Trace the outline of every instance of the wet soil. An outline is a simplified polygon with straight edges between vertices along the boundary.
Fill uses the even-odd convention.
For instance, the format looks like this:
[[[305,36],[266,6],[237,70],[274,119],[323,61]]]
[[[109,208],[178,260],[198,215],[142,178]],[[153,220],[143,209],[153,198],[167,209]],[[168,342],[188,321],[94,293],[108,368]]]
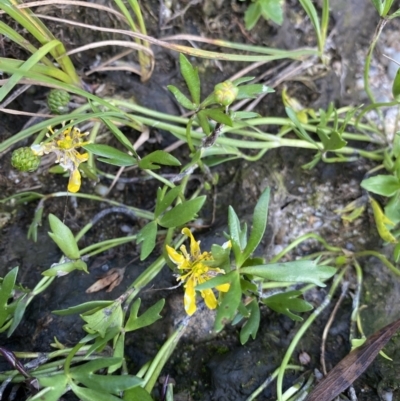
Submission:
[[[217,241],[221,243],[226,224],[227,208],[232,205],[241,219],[249,221],[256,201],[266,185],[272,188],[268,230],[257,253],[267,260],[301,235],[314,232],[325,238],[329,244],[353,251],[380,248],[371,214],[365,214],[351,225],[344,225],[336,211],[362,195],[359,183],[374,163],[362,159],[348,164],[318,164],[312,171],[299,168],[312,159],[312,152],[291,148],[270,150],[259,162],[234,161],[213,169],[221,175],[215,191],[217,208],[215,220],[210,228],[198,230],[204,250]],[[300,324],[264,308],[262,312],[261,326],[257,338],[242,346],[238,335],[240,327],[229,326],[220,334],[213,333],[213,313],[201,308],[192,319],[181,342],[163,372],[175,382],[175,400],[224,401],[244,401],[277,367]],[[0,335],[2,345],[14,351],[48,352],[54,336],[66,346],[71,346],[83,336],[82,322],[77,316],[59,317],[50,312],[92,300],[117,298],[152,261],[138,262],[139,250],[133,242],[89,261],[89,274],[76,272],[58,279],[30,305],[22,322],[11,338]],[[155,37],[184,33],[225,39],[230,41],[291,49],[315,44],[311,25],[295,1],[288,0],[285,7],[285,20],[282,27],[261,20],[250,33],[243,30],[243,14],[246,8],[246,2],[173,2],[173,11],[188,4],[186,14],[167,23],[159,13],[159,1],[145,2],[144,11],[148,32]],[[356,84],[362,68],[360,54],[365,54],[378,19],[371,4],[362,0],[332,2],[330,49],[332,59],[329,68],[320,78],[307,71],[307,79],[313,84],[306,86],[296,79],[285,83],[291,95],[299,98],[308,107],[326,107],[331,102],[338,106],[365,102],[365,94]],[[0,277],[16,265],[20,268],[18,282],[31,289],[40,280],[42,271],[60,258],[59,249],[48,239],[46,217],[39,229],[37,243],[25,238],[37,205],[36,201],[16,206],[10,203],[1,206]],[[103,95],[134,99],[141,105],[178,116],[180,110],[166,88],[167,84],[182,86],[178,65],[178,54],[154,46],[156,58],[155,70],[149,82],[141,83],[137,77],[127,73],[108,72],[93,74],[86,80],[93,85],[104,84]],[[141,295],[144,308],[163,297],[167,300],[162,319],[145,330],[127,335],[127,353],[129,369],[132,373],[152,358],[184,314],[181,289],[165,290],[176,285],[176,280],[167,266]],[[364,299],[369,313],[362,313],[366,333],[370,334],[400,316],[398,298],[400,282],[374,259],[366,259]],[[10,152],[2,155],[0,167],[0,190],[3,197],[33,188],[44,193],[65,190],[65,178],[48,174],[44,168],[34,175],[17,172],[10,167]],[[65,222],[75,233],[107,205],[82,199],[60,198],[46,201],[44,216],[53,213],[60,216],[67,210]],[[378,360],[355,386],[361,400],[379,400],[386,388],[390,386],[398,398],[396,385],[399,369],[386,361]],[[349,327],[352,298],[348,294],[336,316],[327,340],[326,364],[329,371],[349,350]],[[128,178],[137,177],[138,181],[119,183],[108,198],[152,211],[157,183],[143,180],[133,171]],[[112,213],[106,221],[100,221],[83,240],[82,245],[138,231],[144,222]],[[305,369],[319,369],[321,335],[333,307],[330,306],[319,316],[293,356],[294,364],[304,352],[310,357]],[[200,68],[203,94],[211,92],[215,84],[229,77],[246,64],[209,61],[191,58],[192,62]],[[112,268],[126,266],[124,281],[110,293],[100,292],[86,295],[85,290],[102,274]],[[46,90],[34,88],[11,104],[10,108],[36,112],[43,107]],[[75,47],[99,38],[93,32],[55,25],[67,47]],[[259,105],[257,111],[262,115],[284,116],[280,86]],[[0,122],[0,140],[20,131],[28,119],[2,114]],[[84,52],[72,59],[82,73],[99,58],[109,57],[115,50]],[[175,141],[170,133],[152,128],[145,150],[164,148]],[[290,254],[290,259],[320,250],[317,242],[311,240],[303,243]],[[322,302],[328,291],[323,288],[307,292],[306,299],[316,307]],[[39,13],[49,15],[60,12],[66,18],[76,11],[69,6],[61,10],[42,7]],[[210,195],[201,217],[209,223],[215,199]],[[257,400],[275,400],[276,392],[274,385],[261,392]],[[283,387],[288,388],[300,374],[287,371]],[[100,17],[96,13],[83,13],[79,14],[83,22],[91,23]],[[397,361],[397,337],[392,340],[387,352]],[[83,192],[94,193],[94,185],[87,180],[83,185]],[[139,133],[126,131],[133,143]],[[114,26],[116,21],[102,19],[105,25]],[[161,395],[161,384],[155,394],[155,399]],[[103,177],[102,184],[109,185],[110,181]],[[255,76],[263,71],[259,69],[252,72]],[[10,368],[3,362],[2,371]],[[350,283],[355,280],[349,272]]]

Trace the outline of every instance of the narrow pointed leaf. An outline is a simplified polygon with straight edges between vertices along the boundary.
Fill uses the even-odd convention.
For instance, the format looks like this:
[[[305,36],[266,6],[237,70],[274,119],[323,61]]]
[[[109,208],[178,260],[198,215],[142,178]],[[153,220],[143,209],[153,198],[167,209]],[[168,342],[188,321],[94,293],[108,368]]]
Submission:
[[[159,221],[160,226],[168,228],[177,227],[181,226],[194,219],[206,200],[206,196],[201,196],[196,198],[182,203],[176,206],[172,209],[165,213]]]
[[[270,197],[270,189],[266,188],[259,199],[254,210],[252,225],[251,233],[249,239],[245,248],[243,252],[243,260],[245,260],[255,251],[262,239],[264,235],[267,224],[268,210],[269,201]]]
[[[184,78],[187,85],[192,98],[194,104],[199,105],[200,101],[200,81],[197,68],[194,68],[187,58],[181,53],[180,56],[180,67],[181,73]]]

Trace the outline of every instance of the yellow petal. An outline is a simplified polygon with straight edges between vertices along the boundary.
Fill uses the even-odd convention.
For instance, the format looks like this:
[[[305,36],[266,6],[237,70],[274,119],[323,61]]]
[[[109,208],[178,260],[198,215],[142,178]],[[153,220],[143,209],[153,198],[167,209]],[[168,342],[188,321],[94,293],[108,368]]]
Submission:
[[[179,266],[182,265],[185,261],[185,257],[179,253],[173,248],[167,245],[166,244],[166,248],[168,255],[172,262]]]
[[[183,228],[182,231],[183,234],[189,237],[190,237],[190,250],[191,254],[194,259],[197,259],[201,252],[200,250],[200,246],[199,245],[200,241],[196,241],[191,231],[187,228]]]
[[[89,157],[88,153],[85,153],[81,154],[78,152],[77,151],[75,155],[76,157],[79,161],[80,162],[85,162],[87,161]]]
[[[81,184],[81,177],[80,173],[78,169],[76,169],[72,171],[69,178],[68,189],[69,192],[75,193],[79,191]]]
[[[214,309],[216,308],[218,304],[215,296],[213,291],[210,289],[205,289],[207,290],[202,290],[200,291],[202,296],[204,299],[206,306],[210,309]]]
[[[195,288],[194,290],[195,285],[194,281],[191,277],[186,283],[185,287],[184,304],[185,309],[186,313],[190,316],[195,312],[197,308],[196,305],[196,297]]]
[[[217,290],[221,292],[228,292],[230,287],[230,283],[227,283],[217,286],[216,287]]]

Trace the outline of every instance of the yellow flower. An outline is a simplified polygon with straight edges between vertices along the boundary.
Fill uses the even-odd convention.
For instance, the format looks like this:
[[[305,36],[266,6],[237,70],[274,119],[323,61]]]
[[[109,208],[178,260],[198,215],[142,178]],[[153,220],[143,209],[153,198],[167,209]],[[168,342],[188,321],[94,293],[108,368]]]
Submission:
[[[79,153],[77,149],[89,143],[89,141],[83,141],[83,137],[87,136],[90,133],[85,133],[81,134],[79,129],[74,127],[69,127],[57,136],[56,135],[51,127],[49,127],[50,134],[46,135],[52,139],[47,142],[43,142],[39,145],[32,145],[31,148],[35,155],[41,156],[44,154],[55,153],[57,157],[56,163],[60,163],[64,170],[70,172],[68,187],[68,191],[75,193],[79,191],[81,184],[81,175],[79,171],[79,165],[88,160],[88,153]]]
[[[209,252],[205,252],[201,253],[200,246],[200,241],[196,241],[192,233],[188,228],[183,228],[182,233],[190,238],[190,255],[186,249],[186,245],[180,247],[181,254],[167,244],[166,249],[168,254],[173,263],[177,265],[179,270],[183,270],[177,280],[184,282],[185,293],[184,302],[185,309],[188,315],[192,315],[196,310],[196,298],[195,287],[209,280],[219,274],[225,274],[224,270],[207,266],[204,262],[213,260],[213,255]],[[212,289],[199,290],[204,299],[206,306],[210,309],[215,309],[218,304],[214,293]],[[231,284],[227,283],[215,287],[219,292],[227,292]]]

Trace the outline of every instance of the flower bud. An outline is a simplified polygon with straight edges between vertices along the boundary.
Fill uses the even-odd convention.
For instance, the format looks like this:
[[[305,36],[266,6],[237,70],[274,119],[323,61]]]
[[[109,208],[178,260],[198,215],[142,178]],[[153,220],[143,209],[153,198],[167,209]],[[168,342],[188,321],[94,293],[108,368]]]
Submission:
[[[69,93],[64,90],[54,89],[52,89],[49,93],[47,97],[47,101],[49,109],[55,114],[65,114],[69,112],[68,104],[70,100],[70,96]]]
[[[234,85],[231,81],[224,81],[224,82],[217,84],[214,89],[214,94],[217,102],[224,106],[228,106],[233,103],[237,96],[239,91],[238,87]]]
[[[31,148],[27,147],[23,147],[17,149],[13,151],[11,161],[12,166],[17,169],[21,171],[26,171],[30,172],[35,171],[38,167],[40,163],[41,158],[33,152]]]

